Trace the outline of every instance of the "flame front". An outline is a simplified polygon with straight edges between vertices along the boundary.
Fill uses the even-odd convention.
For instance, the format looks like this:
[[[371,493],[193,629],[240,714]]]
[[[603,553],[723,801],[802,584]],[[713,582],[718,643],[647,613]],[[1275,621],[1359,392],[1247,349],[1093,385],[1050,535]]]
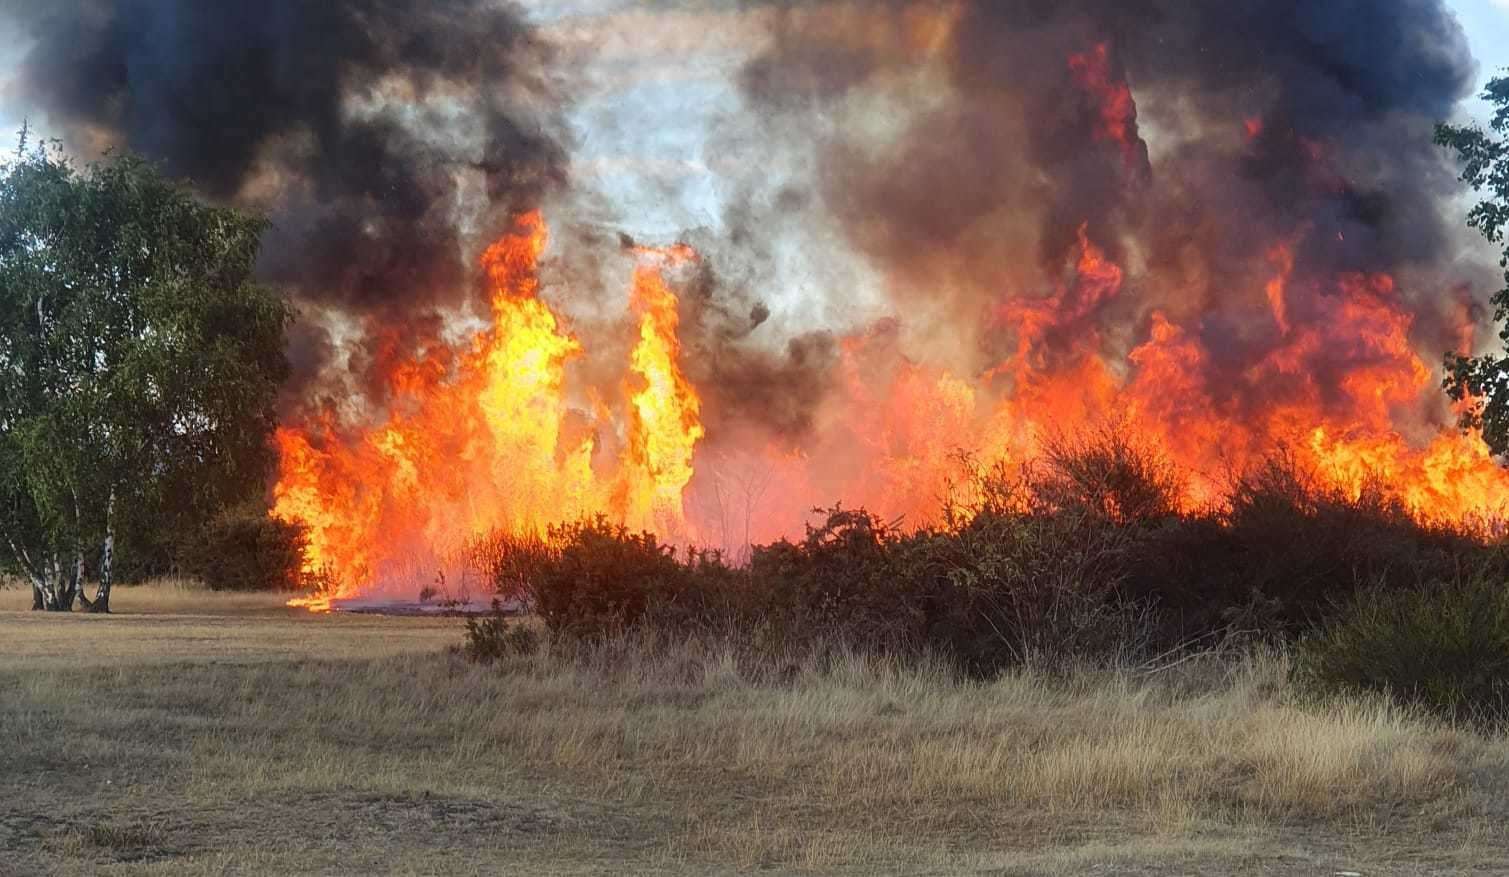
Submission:
[[[386,418],[377,424],[340,425],[328,414],[301,428],[286,426],[275,434],[281,462],[272,513],[308,527],[307,565],[330,582],[328,591],[292,602],[317,610],[388,585],[427,584],[457,566],[468,540],[486,532],[537,533],[552,524],[602,512],[634,527],[681,535],[685,524],[680,494],[692,476],[692,455],[702,434],[698,398],[679,366],[677,300],[661,273],[661,266],[693,258],[689,250],[643,255],[635,274],[632,304],[641,321],[631,366],[638,383],[626,413],[626,449],[619,460],[601,460],[596,435],[615,426],[606,414],[591,423],[568,398],[567,367],[583,350],[539,295],[538,265],[547,243],[547,228],[539,213],[528,213],[482,254],[481,264],[491,292],[491,323],[459,357],[442,350],[395,366],[390,375],[391,400]]]
[[[632,352],[632,368],[639,387],[630,397],[630,471],[641,477],[627,492],[628,520],[652,522],[658,532],[681,532],[685,527],[681,495],[693,477],[693,452],[705,433],[700,421],[700,399],[679,366],[678,302],[655,262],[681,264],[695,259],[695,252],[684,246],[643,252],[633,278],[632,308],[639,317],[638,341]]]
[[[1330,486],[1356,496],[1380,486],[1423,518],[1465,523],[1504,514],[1509,477],[1478,434],[1460,432],[1425,357],[1474,348],[1471,300],[1440,308],[1446,296],[1377,267],[1387,260],[1345,258],[1346,236],[1300,217],[1263,237],[1221,232],[1202,214],[1175,250],[1152,251],[1134,224],[1094,220],[1079,211],[1050,219],[1036,264],[1003,266],[941,333],[918,340],[898,318],[832,331],[829,362],[798,426],[763,424],[747,410],[779,408],[779,388],[719,385],[717,356],[735,346],[705,322],[701,299],[677,300],[677,273],[702,261],[689,246],[627,248],[633,274],[624,317],[569,321],[541,297],[540,265],[549,239],[540,213],[523,214],[480,258],[492,306],[486,328],[385,366],[382,401],[355,416],[335,408],[279,429],[275,515],[307,525],[309,567],[327,573],[333,588],[303,605],[328,609],[331,600],[402,590],[406,596],[451,569],[470,538],[492,531],[538,533],[551,524],[597,514],[676,543],[721,547],[736,556],[752,543],[800,533],[804,510],[838,501],[916,524],[928,522],[959,477],[959,450],[988,465],[1019,466],[1035,459],[1052,437],[1111,426],[1163,451],[1186,474],[1185,509],[1220,507],[1236,478],[1281,451]],[[1156,185],[1156,168],[1139,131],[1138,108],[1113,45],[1094,42],[1057,69],[1083,103],[1064,111],[1081,122],[1111,189],[1136,199]],[[1261,115],[1232,117],[1227,147],[1237,156],[1283,147],[1302,157],[1293,185],[1333,196],[1349,184],[1329,163],[1328,146]],[[886,279],[910,295],[946,292],[952,278],[919,274]]]

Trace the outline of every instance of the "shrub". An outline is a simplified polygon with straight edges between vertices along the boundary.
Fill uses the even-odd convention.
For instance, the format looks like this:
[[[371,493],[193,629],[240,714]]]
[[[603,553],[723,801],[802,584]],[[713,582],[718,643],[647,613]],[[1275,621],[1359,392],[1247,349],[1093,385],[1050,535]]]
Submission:
[[[182,571],[200,579],[212,590],[305,590],[310,584],[303,571],[307,535],[302,525],[272,517],[262,508],[252,506],[227,511],[210,520],[201,530],[182,542],[179,549],[179,560]]]
[[[1355,496],[1327,486],[1313,473],[1302,470],[1291,458],[1278,454],[1236,481],[1224,509],[1186,513],[1140,525],[1125,555],[1124,594],[1133,601],[1158,605],[1169,638],[1191,638],[1227,627],[1269,638],[1291,638],[1319,624],[1363,589],[1386,591],[1412,590],[1453,577],[1460,568],[1479,567],[1509,575],[1503,551],[1477,534],[1457,526],[1417,519],[1404,504],[1377,485],[1367,485]]]
[[[485,580],[491,583],[495,594],[507,603],[523,603],[532,600],[534,584],[554,557],[550,544],[544,539],[532,533],[517,534],[497,530],[473,540],[467,547],[471,566],[482,572]]]
[[[1452,579],[1464,564],[1481,563],[1493,555],[1479,538],[1450,525],[1421,521],[1398,499],[1376,484],[1366,484],[1356,497],[1322,485],[1313,473],[1303,472],[1286,457],[1276,457],[1237,484],[1233,492],[1225,528],[1238,561],[1242,587],[1281,604],[1280,621],[1291,634],[1321,621],[1335,605],[1346,603],[1361,590],[1415,590],[1432,582]]]
[[[1014,664],[1055,665],[1071,660],[1107,658],[1111,653],[1139,649],[1146,634],[1144,613],[1122,594],[1125,552],[1132,543],[1127,528],[1108,526],[1104,519],[1081,510],[1050,514],[1003,511],[982,512],[954,529],[918,533],[901,543],[898,562],[904,579],[921,580],[909,586],[909,592],[920,597],[921,639],[932,651],[948,656],[960,669],[974,675],[989,675]]]
[[[644,621],[647,608],[674,593],[686,570],[676,561],[673,548],[661,544],[651,533],[635,534],[600,517],[594,519],[550,528],[544,544],[504,552],[495,571],[495,581],[506,588],[513,583],[506,576],[521,575],[518,584],[527,590],[533,606],[551,630],[586,638],[599,638]]]
[[[752,549],[747,578],[763,617],[774,626],[774,634],[785,640],[823,639],[861,644],[881,651],[915,644],[920,611],[918,595],[908,592],[914,581],[905,576],[897,562],[901,533],[863,509],[849,510],[837,507],[827,510],[822,524],[807,527],[805,537],[798,542],[781,541]]]
[[[683,558],[648,534],[635,534],[600,519],[550,529],[546,538],[494,536],[476,548],[501,598],[531,603],[553,633],[594,640],[632,627],[671,637],[728,637],[771,653],[842,648],[874,653],[938,656],[971,675],[988,676],[1014,665],[1122,661],[1178,651],[1236,634],[1271,640],[1293,638],[1322,622],[1366,586],[1377,592],[1411,592],[1469,567],[1509,580],[1509,556],[1498,546],[1465,529],[1420,521],[1382,490],[1367,489],[1354,496],[1330,489],[1280,456],[1238,481],[1225,508],[1181,509],[1184,484],[1164,459],[1109,430],[1080,441],[1053,440],[1040,463],[1022,470],[964,465],[972,480],[954,488],[940,526],[904,532],[863,509],[831,508],[802,538],[753,547],[745,567],[731,568],[715,553],[691,552]]]
[[[1384,692],[1406,703],[1419,706],[1450,719],[1501,722],[1509,717],[1509,590],[1500,579],[1476,575],[1414,591],[1367,593],[1350,604],[1333,622],[1301,642],[1298,668],[1304,679],[1323,691]]]
[[[1159,520],[1179,515],[1185,486],[1176,467],[1156,449],[1135,443],[1119,427],[1107,426],[1080,436],[1053,435],[1045,442],[1038,468],[1028,475],[1028,487],[1036,502],[1050,510],[1086,514],[1118,525]]]
[[[511,657],[520,657],[534,654],[539,646],[539,638],[536,631],[509,618],[500,600],[494,599],[490,615],[467,618],[464,651],[470,659],[486,664]]]

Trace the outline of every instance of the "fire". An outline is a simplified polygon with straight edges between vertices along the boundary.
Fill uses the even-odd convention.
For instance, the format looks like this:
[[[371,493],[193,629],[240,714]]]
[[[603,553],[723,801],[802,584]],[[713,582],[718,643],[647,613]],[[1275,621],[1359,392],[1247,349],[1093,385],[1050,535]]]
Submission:
[[[626,515],[630,520],[653,522],[661,532],[677,532],[685,527],[681,496],[694,474],[692,460],[695,447],[705,434],[700,421],[700,399],[680,368],[677,300],[655,262],[674,265],[696,260],[694,251],[682,246],[660,250],[643,250],[634,277],[631,305],[639,317],[639,338],[632,352],[632,368],[640,388],[631,395],[630,424],[630,459],[633,470],[643,476],[642,488],[629,491],[631,507]]]
[[[1289,325],[1287,315],[1286,289],[1294,267],[1294,259],[1292,251],[1288,246],[1279,245],[1270,249],[1268,256],[1270,262],[1275,266],[1277,273],[1265,286],[1265,294],[1276,324],[1281,334],[1289,334]]]
[[[928,522],[957,483],[961,450],[983,465],[1024,466],[1057,436],[1110,426],[1164,452],[1187,477],[1183,506],[1190,510],[1220,506],[1234,479],[1280,451],[1344,494],[1384,489],[1423,519],[1473,521],[1509,512],[1509,476],[1478,435],[1458,432],[1426,360],[1446,345],[1470,351],[1475,333],[1468,303],[1431,315],[1392,273],[1325,267],[1375,263],[1329,256],[1349,245],[1341,231],[1301,218],[1291,228],[1227,240],[1219,254],[1153,252],[1130,224],[1093,216],[1044,236],[1038,274],[1004,269],[990,301],[972,300],[979,327],[953,327],[974,346],[963,355],[912,342],[899,318],[834,333],[822,396],[800,429],[780,430],[727,417],[732,389],[698,381],[688,351],[701,350],[705,327],[677,300],[677,273],[703,259],[688,246],[631,247],[632,281],[621,323],[571,321],[543,298],[540,268],[549,241],[544,218],[536,211],[522,215],[479,259],[490,294],[490,322],[465,340],[434,343],[420,355],[384,357],[385,396],[357,417],[327,411],[277,431],[280,466],[273,513],[309,528],[308,566],[330,576],[330,591],[300,603],[321,610],[336,600],[464,576],[460,555],[470,538],[491,531],[538,533],[551,524],[597,514],[679,544],[712,545],[739,556],[751,543],[799,533],[804,510],[838,501],[916,524]],[[1136,102],[1109,43],[1098,43],[1067,58],[1067,79],[1091,125],[1085,136],[1118,148],[1126,162],[1153,167],[1139,132]],[[1231,120],[1231,149],[1292,148],[1307,162],[1293,183],[1327,194],[1349,185],[1331,166],[1327,146],[1258,115]],[[594,327],[585,342],[572,325]]]
[[[784,535],[802,507],[838,499],[918,522],[929,520],[957,476],[958,450],[972,451],[985,464],[1031,461],[1051,435],[1095,428],[1109,420],[1162,450],[1190,476],[1184,503],[1191,509],[1223,501],[1231,478],[1281,448],[1322,479],[1353,496],[1380,483],[1422,517],[1465,521],[1502,512],[1509,480],[1479,437],[1419,421],[1435,435],[1416,444],[1399,427],[1430,408],[1435,382],[1412,342],[1413,319],[1392,276],[1348,273],[1322,281],[1298,281],[1291,242],[1269,247],[1255,283],[1281,336],[1243,361],[1207,347],[1198,319],[1155,308],[1148,314],[1136,343],[1118,358],[1098,318],[1125,303],[1128,272],[1082,224],[1058,287],[1042,298],[1003,297],[988,323],[1012,339],[999,363],[973,378],[897,355],[893,323],[842,340],[833,401],[805,447],[767,441],[741,452],[777,501],[730,524],[724,507],[712,519],[686,512],[706,440],[702,396],[684,369],[679,303],[666,274],[700,258],[688,247],[636,248],[629,312],[635,326],[618,411],[599,397],[586,411],[572,400],[571,365],[585,350],[539,294],[539,262],[547,241],[542,217],[529,213],[482,255],[492,294],[492,322],[465,350],[439,350],[392,367],[387,417],[363,428],[340,424],[329,414],[277,433],[281,462],[274,514],[308,525],[310,567],[330,573],[331,591],[294,602],[314,608],[452,568],[468,538],[487,531],[538,532],[549,524],[596,514],[688,544],[702,532],[743,531],[745,541]],[[713,470],[711,484],[728,485],[727,473]]]
[[[1135,159],[1138,151],[1136,107],[1129,85],[1113,76],[1111,66],[1111,46],[1103,42],[1095,45],[1088,51],[1071,55],[1068,60],[1068,66],[1077,84],[1093,98],[1097,106],[1098,122],[1093,135],[1097,138],[1117,144],[1121,150],[1125,161],[1130,165]]]
[[[386,417],[376,424],[341,426],[328,414],[301,428],[286,426],[275,435],[282,465],[274,492],[274,515],[307,525],[309,569],[329,577],[329,591],[293,602],[319,610],[388,582],[409,582],[415,577],[465,573],[457,564],[469,538],[488,531],[540,532],[548,525],[610,510],[623,523],[677,534],[684,523],[680,494],[692,476],[692,455],[702,435],[698,397],[679,368],[677,300],[660,269],[695,257],[687,247],[640,258],[631,299],[640,324],[631,367],[637,384],[626,415],[627,449],[618,460],[601,460],[596,435],[615,428],[598,413],[592,431],[567,428],[583,416],[570,401],[567,368],[583,349],[539,295],[539,261],[549,240],[542,216],[529,212],[482,254],[481,265],[490,284],[492,321],[468,349],[451,358],[446,350],[395,367],[390,376],[392,395]]]

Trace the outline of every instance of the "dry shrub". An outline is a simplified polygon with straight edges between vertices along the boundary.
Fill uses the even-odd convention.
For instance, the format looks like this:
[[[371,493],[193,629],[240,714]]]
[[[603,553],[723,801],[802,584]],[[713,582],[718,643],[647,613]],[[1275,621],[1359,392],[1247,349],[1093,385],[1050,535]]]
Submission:
[[[1453,720],[1499,725],[1509,718],[1509,590],[1500,579],[1476,575],[1454,582],[1416,591],[1365,594],[1332,623],[1301,643],[1300,671],[1305,679],[1325,692],[1379,692]]]
[[[1118,525],[1162,520],[1179,515],[1185,484],[1175,465],[1156,449],[1133,441],[1124,429],[1109,425],[1078,435],[1055,434],[1046,440],[1038,467],[1028,476],[1028,485],[1035,500],[1048,510],[1087,515]]]
[[[1165,458],[1109,428],[1079,438],[1049,440],[1044,457],[1022,474],[971,467],[972,481],[957,492],[971,499],[945,506],[942,525],[906,532],[862,509],[832,508],[798,540],[755,546],[747,566],[731,567],[716,554],[680,555],[648,534],[634,534],[599,519],[551,529],[546,540],[495,538],[482,553],[500,595],[528,601],[553,632],[590,640],[630,628],[654,628],[676,636],[720,637],[769,654],[834,647],[905,657],[936,656],[971,677],[991,676],[1013,666],[1057,667],[1170,659],[1228,638],[1290,639],[1323,622],[1365,586],[1388,592],[1415,591],[1470,566],[1509,580],[1509,563],[1499,546],[1463,528],[1421,521],[1376,486],[1349,497],[1281,455],[1236,481],[1225,508],[1181,510],[1184,483]]]
[[[1464,567],[1489,562],[1503,563],[1500,554],[1475,534],[1453,525],[1421,520],[1378,482],[1367,483],[1355,497],[1335,488],[1327,488],[1315,474],[1303,471],[1291,459],[1279,455],[1239,482],[1233,492],[1225,525],[1241,564],[1241,584],[1282,604],[1282,621],[1292,633],[1325,617],[1339,604],[1347,602],[1361,589],[1412,590],[1455,578]]]

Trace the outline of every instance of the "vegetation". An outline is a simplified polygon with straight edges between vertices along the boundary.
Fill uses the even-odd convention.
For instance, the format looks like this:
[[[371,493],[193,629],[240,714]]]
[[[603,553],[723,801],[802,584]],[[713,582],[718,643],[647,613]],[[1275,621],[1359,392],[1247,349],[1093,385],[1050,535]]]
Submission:
[[[181,539],[176,548],[176,556],[182,573],[195,577],[213,590],[295,590],[315,585],[304,569],[307,535],[301,525],[270,516],[261,502],[223,511]]]
[[[1303,676],[1324,691],[1372,691],[1386,694],[1454,720],[1499,725],[1509,716],[1509,591],[1503,580],[1469,576],[1463,580],[1415,591],[1363,595],[1337,619],[1302,643],[1300,668]]]
[[[1477,126],[1438,125],[1435,142],[1453,151],[1461,167],[1461,180],[1486,197],[1469,212],[1468,223],[1493,244],[1506,246],[1499,266],[1504,269],[1504,288],[1493,296],[1494,322],[1505,324],[1499,335],[1505,349],[1479,357],[1456,354],[1448,355],[1445,387],[1453,399],[1468,406],[1462,418],[1463,427],[1479,427],[1490,448],[1499,455],[1509,454],[1509,246],[1505,244],[1505,231],[1509,221],[1509,138],[1509,77],[1501,76],[1490,81],[1482,97],[1495,108],[1488,132]]]
[[[1474,610],[1470,629],[1449,628],[1458,615],[1422,615],[1425,605],[1454,613],[1458,603],[1431,603],[1442,594],[1485,595],[1509,580],[1509,552],[1487,533],[1420,520],[1378,488],[1353,496],[1328,488],[1281,456],[1234,484],[1229,503],[1217,510],[1179,511],[1180,478],[1159,456],[1109,431],[1075,441],[1053,443],[1041,464],[1018,477],[999,469],[976,473],[936,526],[906,533],[861,510],[829,509],[801,540],[753,547],[748,565],[730,568],[715,554],[695,553],[683,558],[648,534],[633,534],[599,520],[553,529],[545,540],[491,539],[483,551],[501,594],[532,608],[556,637],[591,643],[638,631],[661,638],[704,637],[777,662],[784,654],[845,651],[922,663],[937,662],[969,678],[993,678],[1015,667],[1161,665],[1226,641],[1284,643],[1312,635],[1309,664],[1316,676],[1353,691],[1393,691],[1409,702],[1460,716],[1466,703],[1486,709],[1482,678],[1498,665],[1473,665],[1498,635],[1509,641],[1509,614]],[[470,627],[468,650],[491,659],[518,651],[513,627],[498,619],[496,625]],[[1435,675],[1431,694],[1376,663],[1392,636],[1418,672]],[[1386,631],[1382,615],[1348,616],[1345,608],[1364,593],[1370,612],[1403,612]]]
[[[0,733],[10,743],[0,751],[0,859],[7,873],[720,873],[766,870],[773,873],[1444,873],[1491,872],[1503,863],[1509,742],[1435,721],[1375,698],[1309,697],[1291,687],[1288,659],[1266,650],[1198,653],[1177,664],[1010,671],[988,682],[964,678],[945,665],[838,650],[758,655],[720,637],[656,638],[643,629],[589,643],[548,633],[526,618],[508,623],[536,631],[536,647],[479,665],[449,651],[463,626],[459,619],[317,616],[281,609],[279,596],[150,586],[119,589],[116,614],[86,621],[27,614],[28,591],[1,591]]]
[[[24,152],[0,174],[0,421],[0,526],[6,570],[31,582],[35,608],[67,611],[78,598],[95,611],[108,611],[116,550],[152,552],[233,505],[261,500],[269,470],[275,398],[287,370],[282,343],[291,312],[283,300],[250,280],[265,221],[200,203],[141,160],[121,155],[80,172],[50,151]],[[86,577],[100,581],[92,601],[82,593]]]

